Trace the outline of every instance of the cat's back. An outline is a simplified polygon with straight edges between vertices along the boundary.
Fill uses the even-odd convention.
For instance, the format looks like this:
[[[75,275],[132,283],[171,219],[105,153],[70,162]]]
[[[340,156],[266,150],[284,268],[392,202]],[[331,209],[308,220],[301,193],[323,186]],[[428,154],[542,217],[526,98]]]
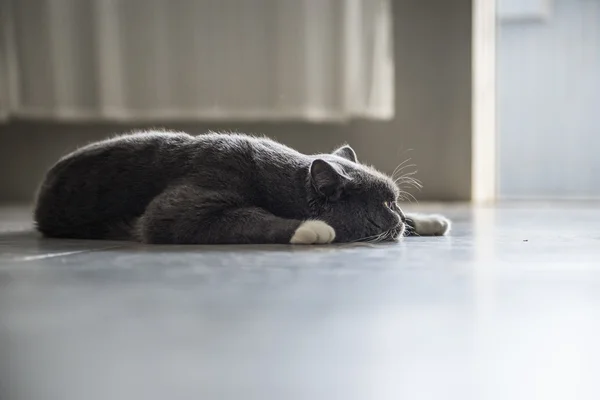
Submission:
[[[136,215],[142,212],[148,202],[172,180],[185,173],[187,152],[195,138],[185,133],[152,131],[124,135],[87,145],[61,158],[47,173],[39,189],[34,214],[34,219],[39,230],[53,236],[59,235],[55,228],[87,223],[91,221],[115,218],[125,215]]]
[[[145,162],[152,156],[165,151],[171,151],[182,148],[188,145],[194,139],[191,135],[180,132],[156,131],[140,131],[127,134],[120,135],[104,140],[88,144],[68,154],[60,159],[52,169],[58,168],[62,165],[90,162],[96,158],[100,160],[110,157],[112,162],[118,161],[119,156],[130,163]]]
[[[186,149],[193,140],[192,136],[184,133],[156,131],[138,132],[119,136],[98,142],[92,143],[76,150],[60,159],[48,172],[42,187],[55,185],[62,183],[92,183],[97,185],[104,181],[115,183],[131,175],[141,176],[151,173],[153,180],[160,180],[158,173],[168,174],[170,167],[182,164],[178,160],[183,157]]]
[[[216,163],[224,164],[230,167],[237,165],[243,166],[245,168],[259,168],[262,166],[279,166],[282,164],[288,164],[292,165],[306,160],[307,156],[293,149],[270,138],[262,136],[256,136],[239,133],[227,133],[212,132],[196,137],[195,146],[199,164],[212,165]]]

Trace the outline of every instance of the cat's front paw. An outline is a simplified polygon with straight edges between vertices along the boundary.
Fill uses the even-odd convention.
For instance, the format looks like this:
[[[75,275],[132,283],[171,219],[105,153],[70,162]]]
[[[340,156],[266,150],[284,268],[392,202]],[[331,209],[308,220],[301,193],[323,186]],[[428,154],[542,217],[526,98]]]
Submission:
[[[413,218],[414,224],[414,230],[417,235],[424,236],[442,236],[447,234],[450,230],[451,226],[451,222],[446,218],[440,215],[420,215],[417,217]]]
[[[335,231],[331,226],[324,222],[319,220],[310,220],[302,223],[296,230],[290,241],[291,244],[324,244],[333,242],[335,238]]]

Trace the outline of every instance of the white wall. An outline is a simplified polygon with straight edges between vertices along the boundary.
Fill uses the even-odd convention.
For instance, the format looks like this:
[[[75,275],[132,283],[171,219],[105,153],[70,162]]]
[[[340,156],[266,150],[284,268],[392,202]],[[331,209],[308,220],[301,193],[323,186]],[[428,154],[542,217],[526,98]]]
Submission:
[[[498,29],[497,81],[499,134],[499,198],[525,198],[534,197],[557,198],[577,198],[600,197],[600,0],[530,0],[522,2],[514,0],[498,0],[500,17]],[[519,4],[528,17],[518,18]]]

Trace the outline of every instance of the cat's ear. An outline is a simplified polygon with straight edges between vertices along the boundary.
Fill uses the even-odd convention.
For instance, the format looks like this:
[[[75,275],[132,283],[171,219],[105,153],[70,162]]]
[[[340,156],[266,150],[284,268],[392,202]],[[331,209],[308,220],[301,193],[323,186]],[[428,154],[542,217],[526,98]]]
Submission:
[[[341,195],[344,187],[351,178],[344,174],[340,167],[321,159],[315,159],[310,166],[310,176],[312,184],[318,193],[333,201],[337,200]]]
[[[355,151],[349,145],[345,145],[335,150],[332,154],[346,159],[353,162],[357,162],[357,157]]]

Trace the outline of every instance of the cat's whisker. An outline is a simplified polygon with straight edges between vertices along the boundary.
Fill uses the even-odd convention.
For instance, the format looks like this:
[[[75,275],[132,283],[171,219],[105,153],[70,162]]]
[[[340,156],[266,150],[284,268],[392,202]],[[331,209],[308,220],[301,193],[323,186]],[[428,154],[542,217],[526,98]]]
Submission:
[[[352,243],[363,242],[376,236],[378,235],[372,235],[374,236],[370,236],[364,237],[350,241],[350,243]]]
[[[415,169],[416,170],[406,172],[402,172],[405,168],[414,167],[416,167],[415,163],[404,167],[395,174],[397,175],[392,176],[392,180],[396,182],[396,181],[400,181],[404,179],[417,173],[419,171]]]
[[[415,170],[413,171],[407,172],[402,176],[413,175],[419,170]],[[416,164],[405,165],[401,170],[402,170],[409,167],[416,167]]]
[[[380,234],[380,235],[377,241],[377,243],[382,242],[388,239],[389,235],[391,232],[392,231],[387,231]]]
[[[422,184],[420,180],[416,178],[412,177],[406,177],[404,180],[407,182],[409,182],[415,186],[415,187],[422,188]]]
[[[377,242],[377,240],[380,235],[380,234],[376,235],[375,235],[364,238],[359,240],[359,241],[367,243],[373,243]]]
[[[416,188],[422,188],[422,183],[418,179],[411,176],[417,173],[417,171],[412,171],[414,172],[407,173],[395,179],[394,178],[394,183],[398,186],[407,183],[412,185]]]
[[[390,230],[391,231],[387,231],[384,236],[383,235],[382,241],[387,241],[391,239],[392,235],[392,231]]]
[[[418,190],[422,190],[422,184],[417,179],[408,177],[410,178],[403,178],[403,180],[402,181],[396,182],[396,186],[402,191],[406,191],[404,190],[407,189],[413,188]]]
[[[421,182],[416,178],[412,177],[412,175],[414,175],[418,172],[416,169],[415,171],[409,172],[404,174],[396,179],[394,180],[397,181],[412,181]]]
[[[378,237],[367,242],[367,243],[372,244],[380,243],[381,242],[381,238],[380,236]]]
[[[395,171],[392,175],[392,177],[393,179],[395,175],[398,174],[407,168],[416,167],[416,164],[408,164],[396,170]]]
[[[403,200],[409,200],[407,201],[411,202],[411,199],[415,201],[418,205],[419,203],[418,201],[411,193],[404,191],[401,194],[401,196],[406,195],[410,197],[411,198],[409,199],[408,199],[404,197],[398,197],[401,198]]]
[[[382,233],[370,236],[365,237],[352,241],[352,243],[358,242],[370,244],[375,243],[377,243],[383,240],[385,240],[384,237],[389,232],[382,232]]]
[[[419,191],[422,190],[422,187],[416,186],[412,184],[402,184],[404,185],[399,185],[397,186],[400,191],[403,192],[411,189],[415,189]]]
[[[400,176],[394,179],[394,181],[407,180],[411,179],[419,181],[418,180],[418,179],[411,177],[414,175],[418,172],[418,170],[414,170],[414,171],[407,172]]]
[[[394,175],[403,169],[407,167],[402,167],[403,165],[411,160],[411,158],[409,158],[399,164],[394,170],[391,175],[393,179]]]

